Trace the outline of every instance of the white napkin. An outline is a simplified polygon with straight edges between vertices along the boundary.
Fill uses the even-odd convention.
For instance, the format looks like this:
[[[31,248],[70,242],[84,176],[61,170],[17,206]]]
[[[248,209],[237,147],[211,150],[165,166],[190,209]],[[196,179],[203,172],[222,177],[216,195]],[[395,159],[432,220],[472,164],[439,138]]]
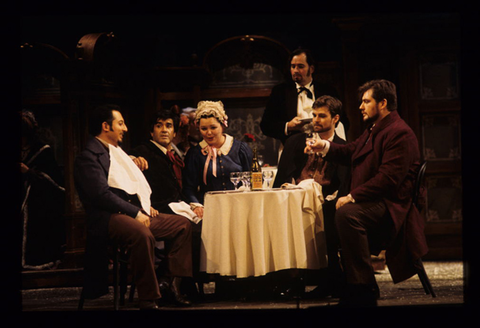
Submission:
[[[123,190],[131,195],[137,195],[144,211],[148,214],[150,213],[151,200],[150,202],[151,189],[144,175],[130,157],[120,148],[109,144],[110,162],[110,166],[108,178],[108,185],[111,187]]]
[[[201,221],[201,217],[200,219],[191,209],[190,205],[182,201],[180,202],[173,202],[169,203],[169,207],[171,208],[173,212],[177,214],[185,217],[191,221],[197,224]]]
[[[281,189],[304,189],[302,188],[298,185],[293,184],[289,183],[285,183],[281,185]]]
[[[323,204],[324,200],[322,190],[322,186],[317,182],[313,179],[305,179],[307,180],[303,180],[296,186],[306,190],[311,189],[314,191],[315,198],[316,196]]]

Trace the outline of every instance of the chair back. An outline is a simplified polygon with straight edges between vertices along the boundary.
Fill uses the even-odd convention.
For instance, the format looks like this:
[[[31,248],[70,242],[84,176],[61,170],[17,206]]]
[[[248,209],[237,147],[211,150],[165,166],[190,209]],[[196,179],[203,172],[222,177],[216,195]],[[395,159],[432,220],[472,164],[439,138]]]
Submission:
[[[413,204],[418,207],[418,201],[420,193],[420,189],[424,182],[424,178],[427,165],[427,161],[424,161],[420,167],[417,176],[415,183],[413,198]]]

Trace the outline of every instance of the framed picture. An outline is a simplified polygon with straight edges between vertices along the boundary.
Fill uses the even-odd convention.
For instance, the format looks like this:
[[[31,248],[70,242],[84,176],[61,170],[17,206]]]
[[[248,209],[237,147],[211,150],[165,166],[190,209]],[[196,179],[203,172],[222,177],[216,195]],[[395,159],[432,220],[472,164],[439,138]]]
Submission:
[[[422,58],[420,66],[420,94],[422,100],[440,100],[455,99],[459,98],[459,74],[458,63],[455,58],[438,56],[443,58],[436,58],[432,56],[428,56],[428,58]]]
[[[462,222],[462,180],[461,175],[439,175],[437,176],[430,176],[426,178],[427,196],[427,206],[426,210],[427,216],[427,222],[438,223],[443,223]]]
[[[458,113],[453,113],[451,114],[425,114],[422,118],[423,155],[425,160],[448,161],[461,159],[461,142],[460,121],[460,117]]]

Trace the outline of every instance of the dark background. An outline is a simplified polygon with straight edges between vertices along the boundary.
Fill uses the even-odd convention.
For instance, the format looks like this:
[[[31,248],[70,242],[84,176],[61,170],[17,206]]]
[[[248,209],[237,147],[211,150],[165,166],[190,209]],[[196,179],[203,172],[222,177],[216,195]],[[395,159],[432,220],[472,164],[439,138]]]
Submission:
[[[55,46],[71,58],[75,57],[76,42],[87,33],[113,32],[122,44],[130,45],[120,49],[119,58],[148,67],[164,66],[185,67],[202,64],[205,53],[219,42],[230,37],[249,34],[270,37],[282,43],[291,51],[298,47],[310,48],[314,52],[317,61],[342,61],[343,55],[339,29],[331,19],[368,16],[382,22],[382,30],[372,26],[365,29],[361,52],[364,57],[358,57],[359,65],[363,67],[360,83],[373,78],[378,74],[395,82],[399,79],[396,62],[405,45],[413,43],[421,44],[426,37],[431,42],[435,38],[457,39],[461,44],[461,96],[463,204],[463,213],[476,213],[475,203],[479,200],[478,181],[478,112],[476,95],[478,88],[478,11],[473,5],[458,1],[445,4],[411,1],[385,3],[378,1],[361,2],[343,1],[332,3],[326,1],[275,3],[271,5],[250,1],[237,1],[181,3],[168,3],[156,1],[117,1],[109,3],[71,2],[36,2],[24,1],[4,11],[2,33],[8,49],[18,49],[18,44],[40,42]],[[6,51],[7,56],[4,65],[7,69],[2,82],[2,88],[8,97],[5,104],[7,116],[19,108],[17,93],[19,89],[21,65],[16,51]],[[463,221],[463,242],[465,258],[470,265],[466,268],[469,275],[476,276],[478,268],[476,261],[478,246],[470,235],[477,231],[477,214],[472,214],[472,219]],[[430,31],[428,26],[419,23],[440,20],[454,19],[460,22],[460,30]],[[5,140],[11,141],[15,119],[7,118],[8,125],[4,126]],[[17,150],[15,142],[6,142],[14,154]],[[19,255],[11,251],[12,260],[17,261]],[[389,65],[377,64],[388,61]]]

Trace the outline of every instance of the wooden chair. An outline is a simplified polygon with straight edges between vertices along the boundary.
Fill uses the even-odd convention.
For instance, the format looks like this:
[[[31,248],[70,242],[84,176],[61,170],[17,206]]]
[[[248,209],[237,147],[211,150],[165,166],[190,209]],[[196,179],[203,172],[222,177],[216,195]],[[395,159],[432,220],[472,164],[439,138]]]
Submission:
[[[430,294],[434,297],[436,297],[436,295],[431,284],[421,259],[418,259],[414,264],[417,270],[417,273],[424,289],[427,295]],[[425,173],[427,165],[427,161],[424,161],[419,170],[417,174],[414,191],[413,199],[413,203],[420,211],[418,200],[419,202],[420,190],[424,182]]]
[[[125,295],[127,290],[128,278],[128,253],[125,248],[121,247],[117,245],[113,245],[112,249],[113,251],[113,267],[112,271],[113,275],[114,301],[114,310],[118,312],[120,305],[125,305]],[[84,290],[82,289],[81,295],[78,306],[79,311],[83,309],[84,301],[85,301],[84,294]],[[129,298],[129,302],[133,301],[135,290],[135,286],[132,281]]]

